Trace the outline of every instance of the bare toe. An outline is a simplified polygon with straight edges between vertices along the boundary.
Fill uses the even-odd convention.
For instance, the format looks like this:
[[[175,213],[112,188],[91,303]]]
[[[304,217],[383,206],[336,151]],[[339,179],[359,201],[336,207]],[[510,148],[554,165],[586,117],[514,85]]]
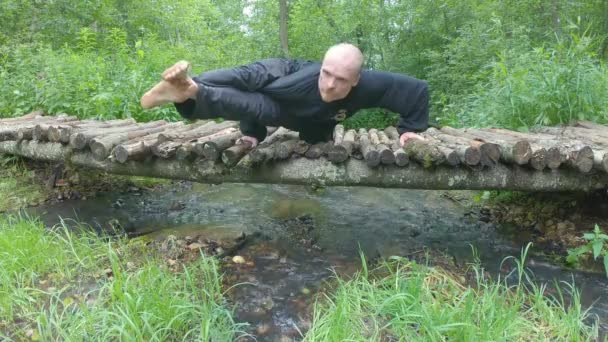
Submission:
[[[163,72],[163,79],[167,81],[173,81],[179,79],[188,79],[188,74],[191,68],[191,64],[186,61],[179,61],[169,68]]]

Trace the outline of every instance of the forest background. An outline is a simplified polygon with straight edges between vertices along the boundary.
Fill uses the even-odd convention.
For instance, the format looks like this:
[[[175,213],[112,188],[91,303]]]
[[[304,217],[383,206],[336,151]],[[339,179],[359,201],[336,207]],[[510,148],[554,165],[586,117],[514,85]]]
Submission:
[[[403,73],[430,81],[432,100],[431,118],[434,123],[459,127],[496,126],[525,130],[534,125],[553,125],[580,118],[608,124],[608,73],[605,63],[608,57],[608,0],[510,0],[488,1],[463,0],[166,0],[1,0],[0,8],[0,117],[16,116],[39,108],[53,114],[62,112],[101,119],[133,117],[141,121],[163,119],[178,120],[179,116],[172,105],[144,112],[139,105],[139,96],[160,79],[161,70],[181,59],[192,61],[195,73],[211,69],[235,66],[270,57],[288,57],[320,60],[328,47],[339,42],[350,42],[359,46],[365,54],[367,68]],[[367,110],[348,120],[347,127],[381,127],[395,123],[396,115],[380,110]]]

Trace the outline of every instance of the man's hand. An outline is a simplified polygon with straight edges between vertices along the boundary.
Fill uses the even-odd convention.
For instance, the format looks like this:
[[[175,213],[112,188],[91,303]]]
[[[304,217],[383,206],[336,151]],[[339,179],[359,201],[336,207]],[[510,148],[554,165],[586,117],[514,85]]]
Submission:
[[[400,145],[403,146],[407,140],[412,139],[425,140],[423,137],[413,132],[404,132],[400,137]]]
[[[235,142],[238,144],[245,144],[243,143],[249,144],[252,149],[258,145],[258,139],[254,137],[248,136],[244,136],[242,137]]]

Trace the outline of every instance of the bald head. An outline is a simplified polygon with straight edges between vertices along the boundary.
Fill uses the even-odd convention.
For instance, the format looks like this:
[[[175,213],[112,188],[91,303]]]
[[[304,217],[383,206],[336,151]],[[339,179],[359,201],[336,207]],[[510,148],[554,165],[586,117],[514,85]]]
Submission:
[[[333,46],[326,52],[321,68],[319,79],[319,88],[322,99],[326,102],[330,102],[342,99],[347,96],[351,89],[358,83],[363,62],[363,56],[360,50],[354,45],[345,43],[341,43]]]
[[[361,69],[363,64],[363,55],[359,49],[359,48],[351,44],[345,43],[340,43],[329,48],[324,57],[324,62],[329,59],[330,60],[336,60],[341,62],[343,66],[348,68],[358,73]]]

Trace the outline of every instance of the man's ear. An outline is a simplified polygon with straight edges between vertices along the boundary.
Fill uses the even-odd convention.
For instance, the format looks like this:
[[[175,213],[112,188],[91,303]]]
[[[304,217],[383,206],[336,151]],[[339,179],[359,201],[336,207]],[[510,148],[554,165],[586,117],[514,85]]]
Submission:
[[[357,85],[360,79],[361,74],[359,73],[358,73],[356,78],[352,85],[354,88]]]

